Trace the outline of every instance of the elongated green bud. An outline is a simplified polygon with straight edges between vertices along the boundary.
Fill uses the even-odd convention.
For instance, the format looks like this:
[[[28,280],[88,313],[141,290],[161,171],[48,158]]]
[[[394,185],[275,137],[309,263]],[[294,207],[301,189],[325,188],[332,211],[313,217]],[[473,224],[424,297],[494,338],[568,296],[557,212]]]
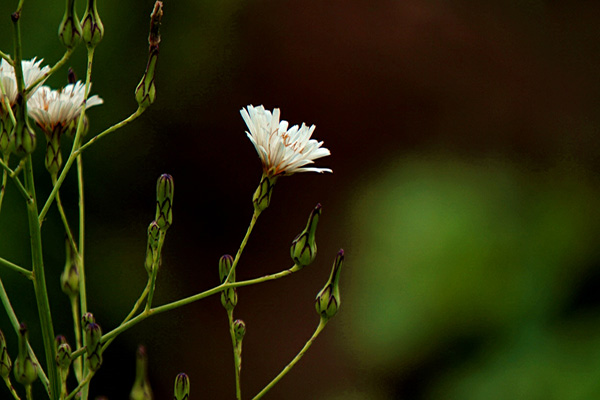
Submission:
[[[290,252],[295,265],[301,268],[310,264],[314,261],[317,253],[317,247],[315,238],[317,225],[321,214],[321,205],[318,203],[311,213],[305,229],[293,240]]]
[[[28,349],[28,332],[25,324],[21,322],[19,330],[18,355],[14,365],[14,374],[16,381],[25,386],[30,385],[37,379],[37,366],[30,357]]]
[[[93,48],[102,40],[104,33],[104,29],[103,24],[97,11],[97,7],[96,0],[88,0],[86,10],[83,15],[81,23],[82,37],[88,48]]]
[[[88,324],[95,322],[95,318],[92,313],[88,313],[90,312],[86,313],[82,316],[82,325],[84,330],[86,329]]]
[[[146,70],[140,82],[136,88],[135,93],[136,100],[140,108],[146,108],[154,102],[156,94],[156,90],[154,81],[156,64],[159,52],[160,34],[160,28],[163,11],[162,9],[163,5],[162,1],[156,1],[151,16],[149,39],[149,55]]]
[[[147,368],[148,360],[145,347],[140,345],[138,348],[136,358],[136,375],[134,383],[129,396],[130,400],[152,400],[153,398],[152,390],[149,381]]]
[[[65,266],[60,278],[61,286],[62,291],[70,297],[77,297],[79,294],[79,272],[77,255],[70,242],[67,238],[66,241],[66,257]]]
[[[145,267],[149,275],[152,273],[152,269],[155,258],[159,257],[160,229],[156,221],[152,221],[149,226],[148,229],[147,247],[145,263]],[[160,264],[160,259],[156,261]]]
[[[161,230],[166,231],[172,223],[172,209],[174,190],[174,181],[172,176],[168,174],[162,174],[157,181],[157,204],[155,220]]]
[[[28,124],[25,114],[25,107],[22,94],[17,94],[16,102],[15,115],[17,118],[17,123],[12,132],[10,140],[14,145],[13,152],[19,156],[24,156],[33,152],[36,146],[36,137],[35,133]]]
[[[60,41],[69,49],[75,48],[81,39],[82,33],[81,26],[76,14],[75,7],[75,0],[66,0],[66,6],[65,13],[59,27],[58,33]]]
[[[3,333],[0,329],[0,377],[6,379],[9,375],[12,368],[12,362],[9,356],[5,338]]]
[[[58,126],[51,132],[46,132],[45,135],[47,144],[46,148],[45,163],[46,168],[52,177],[56,178],[59,171],[62,165],[62,155],[60,147],[60,142],[62,130],[62,126]]]
[[[234,261],[234,259],[231,255],[227,254],[221,257],[219,261],[219,271],[220,283],[224,283],[230,272]],[[230,280],[230,282],[235,282],[235,271],[234,271]]]
[[[277,179],[277,177],[271,177],[263,174],[260,182],[253,196],[253,204],[256,212],[260,213],[266,209],[270,204],[272,192]]]
[[[102,332],[101,328],[98,324],[94,322],[90,322],[85,326],[86,344],[86,353],[87,351],[86,361],[88,362],[88,366],[91,371],[97,371],[100,367],[103,361],[102,356],[102,349],[101,342]]]
[[[190,381],[188,375],[184,373],[181,373],[176,376],[174,387],[174,400],[189,400],[190,385]]]
[[[335,258],[333,267],[328,281],[323,289],[318,294],[316,298],[315,305],[317,313],[321,316],[322,319],[328,320],[336,314],[340,306],[341,302],[339,287],[339,279],[344,257],[344,251],[340,250]]]
[[[233,328],[235,336],[236,342],[239,343],[242,341],[246,333],[246,326],[243,320],[239,319],[238,319],[233,322]]]
[[[221,302],[224,308],[229,311],[233,310],[237,304],[238,300],[238,297],[236,288],[227,288],[221,292]]]
[[[64,371],[68,374],[69,368],[71,364],[71,355],[72,351],[70,346],[67,342],[65,337],[61,335],[58,335],[55,340],[56,352],[56,356],[55,360],[60,369]],[[66,380],[66,374],[65,377]]]
[[[3,104],[0,104],[0,152],[5,156],[13,151],[14,147],[14,138],[11,134],[13,128],[13,124],[8,114],[2,115],[2,110]],[[2,99],[2,95],[0,95],[0,100]]]

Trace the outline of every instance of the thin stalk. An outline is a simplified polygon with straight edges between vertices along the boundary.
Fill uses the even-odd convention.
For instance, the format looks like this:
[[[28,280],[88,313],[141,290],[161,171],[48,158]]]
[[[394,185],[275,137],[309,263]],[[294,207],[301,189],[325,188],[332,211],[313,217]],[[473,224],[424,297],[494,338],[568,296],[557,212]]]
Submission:
[[[145,308],[146,311],[150,310],[153,299],[156,284],[156,280],[162,254],[162,248],[164,244],[164,241],[166,234],[162,229],[159,234],[159,240],[157,250],[154,254],[150,279],[149,291]]]
[[[261,398],[286,375],[303,356],[306,352],[311,346],[314,341],[325,327],[328,320],[321,318],[319,324],[311,337],[300,351],[288,365],[266,386],[252,399],[257,400]]]
[[[33,400],[32,387],[32,385],[30,384],[25,386],[26,394],[26,396],[27,400]]]
[[[33,167],[31,156],[28,154],[25,169],[25,183],[33,201],[27,204],[27,209],[31,241],[32,261],[34,280],[34,288],[42,332],[47,368],[51,385],[50,389],[51,399],[56,400],[60,394],[60,381],[55,361],[54,330],[46,286],[42,247],[41,231],[38,219],[38,214],[33,173]]]
[[[82,389],[85,390],[85,389],[91,380],[95,372],[91,372],[86,375],[86,376],[84,380],[80,382],[78,386],[65,398],[65,400],[69,400],[79,393]]]
[[[71,310],[73,318],[74,331],[75,337],[76,348],[82,348],[81,320],[81,316],[79,312],[79,305],[77,296],[70,296]],[[82,377],[82,361],[79,357],[73,361],[73,367],[77,381],[81,383]]]
[[[1,279],[0,280],[0,299],[6,311],[12,326],[16,333],[19,334],[20,323],[13,309]],[[42,368],[37,368],[38,376],[42,382],[47,392],[49,393],[49,381]],[[40,365],[40,364],[30,344],[28,342],[28,348],[30,356],[35,364]]]
[[[29,279],[31,280],[33,279],[33,275],[31,271],[21,267],[1,257],[0,258],[0,265],[4,266],[17,272]]]
[[[100,138],[121,128],[136,119],[142,114],[143,110],[138,109],[137,111],[122,121],[108,128],[104,131],[93,138],[83,146],[79,147],[80,137],[81,133],[80,132],[79,123],[78,127],[70,154],[58,178],[56,183],[46,201],[38,217],[40,224],[42,223],[54,200],[57,192],[62,185],[72,165],[76,158],[82,151],[90,146]]]
[[[235,376],[236,388],[236,399],[241,400],[241,359],[238,348],[238,344],[236,338],[234,330],[233,321],[233,310],[227,310],[229,327],[229,330],[232,342],[234,359]]]
[[[3,168],[5,172],[7,172],[15,184],[19,192],[24,198],[27,202],[31,202],[32,200],[29,194],[13,170],[1,159],[0,160],[0,167],[2,167]]]
[[[10,56],[0,50],[0,58],[2,58],[6,60],[10,65],[13,65],[13,61]]]
[[[59,213],[64,226],[65,231],[68,239],[70,243],[71,247],[75,252],[75,256],[79,258],[79,253],[77,244],[75,241],[67,219],[66,213],[65,213],[60,196],[60,192],[57,192],[56,198],[56,202]],[[53,177],[53,184],[57,183],[56,182],[56,177]]]
[[[231,269],[225,281],[225,282],[229,282],[234,273],[242,253],[247,243],[251,233],[256,223],[260,213],[255,210],[246,233],[242,241],[234,259]]]
[[[38,85],[45,80],[63,66],[70,57],[73,52],[75,48],[72,48],[67,50],[59,61],[52,67],[51,67],[49,71],[44,74],[35,81],[28,87],[25,89],[24,94],[25,96]]]
[[[1,211],[3,200],[5,194],[5,190],[8,176],[8,171],[4,170],[3,170],[1,186],[0,187],[0,211]]]
[[[11,393],[15,400],[21,400],[13,386],[10,380],[9,376],[8,376],[4,378],[4,382],[5,381],[7,387]]]

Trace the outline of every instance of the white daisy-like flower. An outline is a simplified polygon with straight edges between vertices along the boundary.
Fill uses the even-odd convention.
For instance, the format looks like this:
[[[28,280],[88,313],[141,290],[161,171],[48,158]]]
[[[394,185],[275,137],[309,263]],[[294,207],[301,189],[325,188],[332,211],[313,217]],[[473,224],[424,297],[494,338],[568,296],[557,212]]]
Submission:
[[[18,91],[17,86],[15,72],[13,66],[8,63],[4,58],[0,63],[0,78],[2,82],[4,93],[12,107],[15,103]],[[45,75],[45,74],[51,70],[49,66],[40,67],[43,59],[36,61],[36,57],[28,61],[22,61],[23,76],[24,82],[26,88]],[[29,96],[31,96],[35,90],[35,88],[29,92]],[[37,87],[43,83],[41,81]],[[2,95],[0,91],[0,99]]]
[[[271,177],[283,175],[291,175],[298,172],[333,172],[329,168],[306,167],[306,165],[313,164],[315,159],[330,155],[330,151],[326,148],[320,146],[324,143],[310,138],[315,128],[314,124],[309,127],[302,122],[302,126],[295,125],[288,129],[288,122],[280,119],[280,111],[277,107],[272,112],[261,106],[256,107],[249,105],[245,109],[241,109],[240,112],[248,128],[247,135],[253,144],[262,162],[264,174]]]
[[[84,102],[85,90],[85,86],[80,80],[74,84],[70,84],[59,90],[53,90],[47,86],[40,87],[28,101],[28,109],[30,117],[47,133],[54,131],[57,127],[60,129],[66,129],[73,121],[79,117]],[[102,105],[103,101],[99,96],[95,95],[88,98],[85,104],[86,109],[96,105]]]

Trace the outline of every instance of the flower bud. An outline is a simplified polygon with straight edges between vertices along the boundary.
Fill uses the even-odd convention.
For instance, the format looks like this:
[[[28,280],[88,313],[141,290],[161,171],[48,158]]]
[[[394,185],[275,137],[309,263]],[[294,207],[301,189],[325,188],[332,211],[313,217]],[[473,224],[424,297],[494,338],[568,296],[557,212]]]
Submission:
[[[189,377],[185,373],[181,373],[176,376],[174,387],[174,400],[189,400],[190,384]]]
[[[156,64],[159,52],[160,34],[159,30],[163,13],[162,8],[163,5],[161,1],[156,1],[151,15],[149,40],[149,56],[145,72],[140,82],[136,88],[135,93],[136,100],[140,108],[146,108],[152,104],[155,100],[156,90],[154,82]]]
[[[273,188],[276,182],[277,177],[273,177],[269,176],[263,174],[260,182],[253,196],[253,204],[256,212],[260,213],[266,209],[270,204],[271,197]]]
[[[230,255],[226,254],[221,257],[219,261],[219,271],[220,283],[224,283],[230,272],[234,261],[234,258]],[[234,271],[230,280],[230,282],[235,282],[235,271]]]
[[[80,23],[76,15],[75,8],[75,0],[67,0],[66,5],[65,13],[59,27],[58,33],[60,41],[69,49],[75,48],[79,42],[82,35],[82,31]]]
[[[221,292],[221,302],[224,308],[228,311],[230,311],[234,309],[237,304],[238,300],[237,292],[236,288],[227,288]]]
[[[88,48],[93,48],[102,40],[104,33],[104,27],[97,10],[96,0],[88,0],[87,7],[81,22],[82,37]]]
[[[5,338],[1,330],[0,331],[0,377],[5,379],[8,377],[12,367],[12,362],[9,356]]]
[[[79,295],[79,272],[77,254],[73,248],[68,238],[66,241],[66,257],[65,266],[60,278],[62,291],[70,297],[75,297]]]
[[[172,222],[172,208],[174,189],[174,181],[172,176],[168,174],[162,174],[157,181],[157,204],[155,220],[161,230],[166,231],[170,226]]]
[[[323,289],[318,294],[316,298],[315,305],[317,313],[322,317],[320,318],[327,320],[334,316],[337,312],[341,303],[341,300],[339,290],[339,279],[344,257],[344,251],[340,250],[335,258],[333,267],[328,281]]]
[[[238,319],[233,322],[233,329],[235,337],[237,343],[240,343],[243,339],[246,333],[246,326],[243,320],[239,319]]]
[[[148,228],[148,235],[146,256],[145,263],[145,267],[149,275],[152,273],[152,268],[154,263],[155,257],[158,257],[157,252],[159,251],[160,233],[160,229],[156,221],[152,221]],[[160,264],[160,260],[157,260],[158,264]]]
[[[15,115],[17,118],[17,123],[12,132],[10,140],[14,145],[13,152],[19,156],[23,156],[31,153],[35,150],[36,144],[36,137],[35,133],[30,127],[25,115],[24,100],[22,94],[18,93],[16,100]]]
[[[60,139],[62,127],[58,125],[53,131],[45,133],[47,144],[45,158],[45,164],[46,168],[52,177],[56,178],[59,171],[62,165],[62,156],[60,148]]]
[[[102,333],[101,327],[95,322],[89,322],[85,327],[86,349],[87,354],[86,359],[88,366],[91,371],[97,371],[100,367],[102,363],[102,347],[101,343]]]
[[[0,153],[5,156],[13,151],[14,145],[14,138],[11,134],[13,127],[13,123],[8,114],[2,115],[2,106],[0,103]],[[0,100],[2,97],[0,94]]]
[[[16,381],[25,386],[30,385],[37,379],[37,366],[31,358],[28,349],[28,332],[25,324],[21,322],[19,329],[18,349],[19,349],[18,355],[14,365],[14,374]]]
[[[152,392],[148,378],[147,366],[148,362],[147,355],[145,347],[140,345],[138,348],[136,358],[136,377],[131,391],[129,396],[130,400],[152,400],[153,397]]]
[[[321,212],[321,205],[319,203],[311,213],[305,229],[293,240],[290,251],[292,259],[297,266],[301,268],[310,264],[314,261],[317,252],[317,248],[315,236],[317,226]]]

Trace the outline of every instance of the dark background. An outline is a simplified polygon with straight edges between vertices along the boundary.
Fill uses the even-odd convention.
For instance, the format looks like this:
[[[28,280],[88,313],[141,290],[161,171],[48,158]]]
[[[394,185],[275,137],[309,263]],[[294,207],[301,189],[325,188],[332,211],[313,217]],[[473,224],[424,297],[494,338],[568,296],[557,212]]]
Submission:
[[[251,278],[290,267],[288,247],[317,201],[324,205],[318,232],[319,255],[313,265],[287,279],[240,289],[235,316],[246,321],[242,373],[244,398],[250,398],[278,373],[310,336],[318,321],[313,304],[339,248],[345,248],[341,310],[297,367],[270,392],[269,399],[587,399],[600,397],[600,268],[599,235],[600,7],[595,1],[348,0],[344,1],[166,1],[156,79],[157,101],[140,119],[99,142],[84,154],[86,181],[86,260],[89,306],[106,333],[118,325],[144,287],[146,273],[143,267],[147,225],[153,218],[156,177],[165,172],[175,177],[174,223],[167,236],[155,303],[160,304],[210,288],[218,283],[217,260],[223,254],[236,252],[252,213],[251,197],[262,171],[238,110],[249,104],[281,108],[283,120],[317,125],[315,135],[333,153],[316,164],[333,169],[334,174],[300,174],[278,180],[271,207],[262,215],[240,263],[237,279]],[[183,370],[191,376],[193,398],[234,398],[233,360],[225,313],[216,296],[146,321],[120,336],[105,354],[105,363],[92,384],[92,394],[125,400],[133,383],[136,346],[146,344],[150,358],[150,377],[156,398],[170,398],[174,377]],[[95,55],[92,93],[100,95],[106,104],[90,110],[90,137],[124,118],[137,109],[133,93],[146,65],[148,21],[153,2],[104,0],[97,6],[107,32]],[[38,57],[53,65],[64,53],[55,33],[64,8],[63,1],[26,0],[22,18],[24,58]],[[56,331],[72,338],[68,302],[57,283],[64,264],[64,233],[54,206],[43,228],[45,260]],[[0,255],[25,267],[30,267],[25,208],[13,185],[9,184],[0,216]],[[32,287],[12,271],[0,270],[18,317],[29,323],[32,343],[43,360]],[[0,49],[12,54],[11,14],[17,2],[4,0],[0,4]],[[38,199],[45,199],[51,188],[43,163],[44,140],[40,134],[36,155]],[[70,174],[61,193],[74,227],[77,214],[75,173]],[[85,48],[80,46],[69,62],[81,79],[85,76]],[[4,312],[0,314],[0,326],[14,350],[17,342]],[[46,82],[56,89],[67,82],[65,67]],[[65,154],[71,141],[63,140]]]

